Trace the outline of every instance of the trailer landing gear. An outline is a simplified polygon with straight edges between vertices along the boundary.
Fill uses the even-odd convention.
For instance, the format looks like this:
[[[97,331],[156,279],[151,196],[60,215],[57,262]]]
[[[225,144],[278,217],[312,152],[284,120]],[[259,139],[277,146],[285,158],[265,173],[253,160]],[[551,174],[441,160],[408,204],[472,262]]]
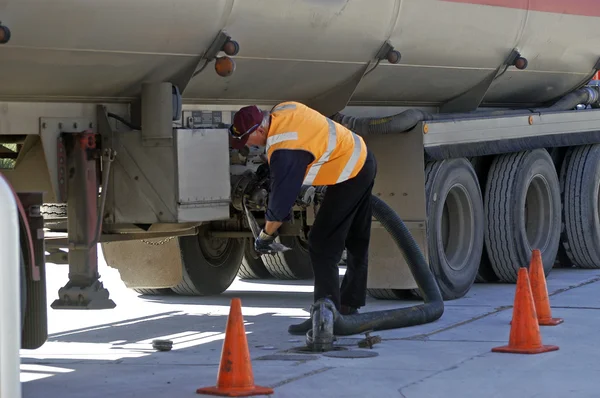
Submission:
[[[97,252],[97,245],[101,218],[97,207],[98,191],[97,152],[96,147],[95,134],[87,132],[63,134],[59,139],[59,163],[62,158],[66,165],[66,175],[61,175],[67,185],[68,233],[69,251],[68,255],[69,265],[69,282],[58,291],[59,298],[50,305],[54,309],[111,309],[116,307],[114,301],[110,299],[108,291],[99,280]],[[112,154],[108,153],[108,165],[112,159]],[[105,198],[106,190],[103,189],[101,198]],[[106,174],[110,169],[105,167]],[[103,178],[106,182],[108,175]],[[64,150],[61,154],[61,145]]]

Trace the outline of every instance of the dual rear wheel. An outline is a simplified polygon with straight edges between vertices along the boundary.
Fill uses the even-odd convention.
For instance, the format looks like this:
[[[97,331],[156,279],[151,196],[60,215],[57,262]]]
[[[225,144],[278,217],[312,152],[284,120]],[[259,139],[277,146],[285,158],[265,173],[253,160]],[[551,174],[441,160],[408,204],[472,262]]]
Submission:
[[[541,250],[544,271],[547,277],[558,257],[572,265],[587,268],[600,268],[600,224],[599,220],[600,196],[600,144],[568,148],[563,156],[554,157],[545,149],[468,159],[460,158],[428,162],[425,169],[428,242],[428,257],[431,269],[437,279],[443,298],[449,300],[463,297],[475,282],[494,282],[515,283],[519,267],[528,267],[533,249]],[[369,294],[376,298],[406,298],[406,291],[390,289],[370,289]]]

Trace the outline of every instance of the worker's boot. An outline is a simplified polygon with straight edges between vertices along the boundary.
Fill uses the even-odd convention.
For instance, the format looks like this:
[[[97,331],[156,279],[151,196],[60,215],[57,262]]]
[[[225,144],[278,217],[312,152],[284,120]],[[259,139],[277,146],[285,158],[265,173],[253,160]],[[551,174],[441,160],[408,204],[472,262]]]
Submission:
[[[294,324],[289,326],[288,332],[293,335],[305,335],[308,331],[312,329],[312,318],[310,318],[299,324]],[[342,305],[340,310],[340,314],[345,315],[350,315],[358,313],[358,309],[353,307],[345,306],[347,305]]]

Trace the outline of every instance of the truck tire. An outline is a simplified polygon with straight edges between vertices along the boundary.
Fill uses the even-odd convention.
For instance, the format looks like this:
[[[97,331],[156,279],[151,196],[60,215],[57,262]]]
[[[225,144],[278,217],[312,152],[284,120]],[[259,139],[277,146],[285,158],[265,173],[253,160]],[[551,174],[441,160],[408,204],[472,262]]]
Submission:
[[[600,144],[595,144],[569,148],[561,172],[561,181],[563,225],[561,239],[561,244],[571,263],[580,268],[595,269],[600,269],[600,222],[599,218],[600,206]]]
[[[169,288],[151,289],[153,288],[133,288],[132,290],[141,295],[149,296],[153,296],[166,295],[173,293],[171,289]]]
[[[478,272],[483,248],[484,217],[482,195],[473,165],[465,157],[426,163],[425,178],[429,263],[437,281],[444,300],[453,300],[464,296],[473,284]],[[406,299],[411,295],[420,297],[420,290],[388,289],[367,289],[368,296],[378,299]]]
[[[246,239],[244,254],[241,265],[238,272],[238,276],[242,279],[266,279],[271,277],[271,275],[266,267],[263,262],[260,256],[256,258],[254,256],[254,251],[252,246],[254,245],[254,239]]]
[[[487,183],[487,178],[492,161],[495,157],[492,155],[487,156],[473,157],[469,159],[473,165],[475,171],[477,175],[481,192],[485,192],[485,188]],[[484,248],[482,252],[480,263],[476,278],[474,283],[486,283],[497,282],[499,279],[495,273],[491,265],[484,241]]]
[[[21,321],[21,335],[23,334],[27,304],[27,276],[23,254],[23,250],[21,247],[20,252],[20,299]]]
[[[47,203],[40,206],[40,212],[42,216],[43,216],[45,220],[58,219],[67,219],[67,203]]]
[[[532,249],[541,250],[544,272],[547,277],[556,259],[560,236],[561,218],[560,190],[557,172],[550,154],[544,149],[534,150],[496,156],[491,166],[485,191],[485,210],[487,225],[485,232],[486,249],[492,266],[500,281],[512,283],[516,282],[519,267],[529,267]]]
[[[48,336],[48,328],[47,313],[48,309],[47,302],[45,268],[45,264],[38,264],[40,271],[40,281],[34,281],[31,274],[31,270],[29,261],[25,261],[26,249],[22,247],[21,252],[21,320],[22,324],[21,341],[21,348],[33,350],[40,348],[47,340]]]
[[[426,165],[425,172],[426,179],[425,183],[427,211],[429,262],[445,301],[462,297],[469,291],[478,273],[484,243],[483,238],[484,223],[482,195],[476,173],[471,163],[465,157],[440,161],[430,162]]]
[[[312,279],[314,276],[308,250],[308,243],[299,237],[291,236],[280,236],[277,238],[283,244],[293,249],[283,253],[279,253],[272,255],[263,255],[262,259],[267,270],[274,278],[286,280],[301,279]]]
[[[47,203],[40,206],[40,212],[44,220],[44,227],[52,231],[57,232],[67,232],[67,203]]]
[[[182,295],[202,296],[217,295],[228,289],[237,275],[244,253],[245,244],[244,239],[230,238],[210,238],[200,234],[195,236],[183,236],[178,238],[183,266],[182,273],[182,280],[178,285],[171,288],[173,292]]]

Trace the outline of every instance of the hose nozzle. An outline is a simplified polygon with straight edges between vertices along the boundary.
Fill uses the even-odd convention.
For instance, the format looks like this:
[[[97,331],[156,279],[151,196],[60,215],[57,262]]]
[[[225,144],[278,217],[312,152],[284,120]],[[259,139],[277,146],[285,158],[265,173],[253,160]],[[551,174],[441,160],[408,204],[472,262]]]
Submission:
[[[311,309],[312,329],[307,332],[306,337],[306,344],[312,351],[321,352],[334,350],[334,322],[338,314],[335,306],[332,301],[326,298],[317,300]]]

